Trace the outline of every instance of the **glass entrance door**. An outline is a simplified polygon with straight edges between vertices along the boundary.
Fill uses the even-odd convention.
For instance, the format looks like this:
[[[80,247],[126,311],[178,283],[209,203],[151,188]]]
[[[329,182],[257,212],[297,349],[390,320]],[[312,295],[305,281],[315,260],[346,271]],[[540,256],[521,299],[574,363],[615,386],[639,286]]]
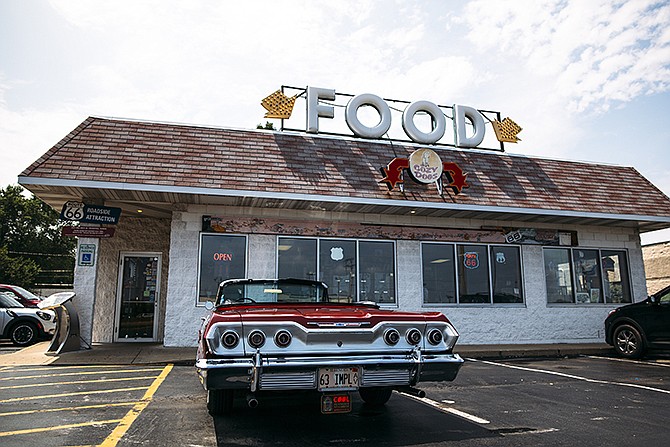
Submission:
[[[158,309],[161,263],[161,254],[144,254],[122,253],[119,277],[119,288],[117,296],[117,321],[115,335],[116,341],[156,341],[156,317]]]

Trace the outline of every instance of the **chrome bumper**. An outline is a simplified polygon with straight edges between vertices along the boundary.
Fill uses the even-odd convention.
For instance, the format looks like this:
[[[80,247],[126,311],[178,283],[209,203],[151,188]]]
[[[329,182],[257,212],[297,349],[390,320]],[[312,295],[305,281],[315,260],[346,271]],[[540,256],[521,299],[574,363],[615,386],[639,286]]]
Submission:
[[[464,361],[458,354],[423,354],[417,349],[409,355],[390,355],[384,354],[374,355],[287,357],[273,357],[265,356],[258,352],[251,357],[226,359],[201,359],[196,362],[196,368],[205,389],[248,389],[254,392],[261,390],[304,390],[317,389],[317,370],[322,367],[361,367],[360,387],[390,386],[394,387],[413,386],[422,381],[453,381]]]

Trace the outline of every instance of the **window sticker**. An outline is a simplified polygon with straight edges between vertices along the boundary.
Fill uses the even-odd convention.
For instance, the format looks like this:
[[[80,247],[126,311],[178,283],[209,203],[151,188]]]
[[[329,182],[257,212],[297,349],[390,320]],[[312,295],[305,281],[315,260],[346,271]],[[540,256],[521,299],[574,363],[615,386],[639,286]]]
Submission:
[[[464,266],[469,269],[477,269],[480,265],[479,261],[479,257],[477,252],[465,252],[464,255]]]

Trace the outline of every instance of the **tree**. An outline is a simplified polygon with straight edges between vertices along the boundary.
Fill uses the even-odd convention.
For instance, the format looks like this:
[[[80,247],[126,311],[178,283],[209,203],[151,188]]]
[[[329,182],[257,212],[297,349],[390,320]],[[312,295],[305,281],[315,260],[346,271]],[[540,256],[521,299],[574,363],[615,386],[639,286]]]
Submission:
[[[40,268],[33,260],[22,257],[13,258],[8,255],[8,251],[6,247],[0,247],[0,283],[16,285],[26,288],[31,288],[34,284],[36,278],[40,271]]]
[[[72,238],[66,238],[61,235],[61,229],[64,223],[60,222],[58,213],[33,195],[29,198],[23,196],[23,187],[10,185],[5,189],[0,189],[0,246],[4,251],[4,256],[0,252],[0,278],[5,281],[26,287],[34,287],[36,283],[49,284],[71,284],[73,279],[74,261],[76,241]]]
[[[259,129],[272,130],[276,130],[273,123],[268,121],[266,121],[265,125],[263,125],[260,123],[258,124],[256,128]]]

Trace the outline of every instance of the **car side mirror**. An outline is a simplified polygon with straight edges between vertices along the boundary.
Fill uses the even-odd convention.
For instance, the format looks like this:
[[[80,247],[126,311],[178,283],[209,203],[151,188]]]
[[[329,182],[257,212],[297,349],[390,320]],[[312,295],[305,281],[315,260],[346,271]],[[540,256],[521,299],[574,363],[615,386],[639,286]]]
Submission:
[[[209,311],[213,310],[214,308],[214,303],[211,301],[206,301],[205,306],[205,308]]]

